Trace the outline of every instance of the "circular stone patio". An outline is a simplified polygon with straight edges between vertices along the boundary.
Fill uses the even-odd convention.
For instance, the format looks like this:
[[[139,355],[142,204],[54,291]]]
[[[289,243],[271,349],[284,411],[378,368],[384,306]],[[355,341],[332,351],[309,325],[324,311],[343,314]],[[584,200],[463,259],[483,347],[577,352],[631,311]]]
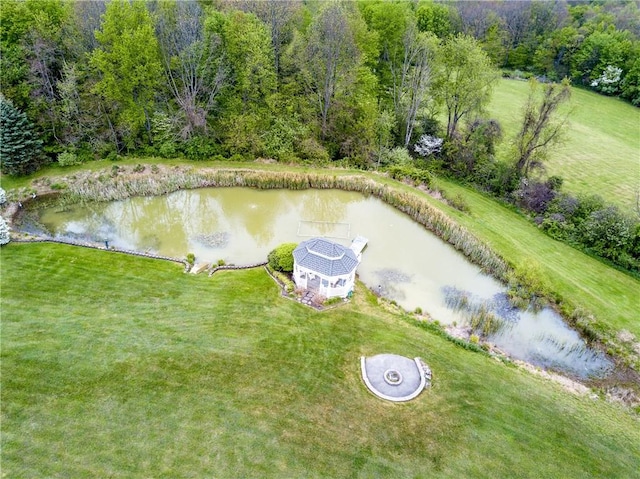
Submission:
[[[419,358],[411,359],[403,356],[392,354],[380,354],[370,357],[361,357],[361,366],[363,379],[369,390],[379,397],[390,401],[399,402],[411,400],[418,396],[426,386],[430,385],[431,377],[431,372],[427,365]]]

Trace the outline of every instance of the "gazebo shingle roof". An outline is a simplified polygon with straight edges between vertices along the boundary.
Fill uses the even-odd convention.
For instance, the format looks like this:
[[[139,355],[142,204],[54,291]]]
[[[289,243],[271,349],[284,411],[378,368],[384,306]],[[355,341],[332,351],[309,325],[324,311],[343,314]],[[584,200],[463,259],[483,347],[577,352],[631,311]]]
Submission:
[[[305,268],[327,277],[335,277],[349,274],[356,268],[359,263],[355,253],[350,249],[322,238],[315,238],[300,243],[294,251],[293,254],[295,260],[298,265]]]

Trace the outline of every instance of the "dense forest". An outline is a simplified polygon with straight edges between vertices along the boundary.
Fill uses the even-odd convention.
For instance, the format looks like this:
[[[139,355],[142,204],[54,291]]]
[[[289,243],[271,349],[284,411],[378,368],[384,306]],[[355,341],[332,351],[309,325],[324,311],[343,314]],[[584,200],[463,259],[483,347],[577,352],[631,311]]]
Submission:
[[[617,96],[640,107],[640,9],[635,1],[465,1],[455,2],[362,0],[358,1],[284,0],[123,1],[4,0],[0,8],[0,119],[2,123],[2,173],[13,175],[29,174],[43,163],[57,161],[61,166],[129,154],[198,160],[222,158],[243,159],[267,158],[285,162],[337,163],[359,168],[388,168],[393,174],[415,176],[427,181],[431,173],[451,175],[513,202],[539,216],[550,234],[597,249],[597,253],[627,268],[637,268],[640,248],[637,222],[613,208],[602,219],[620,226],[625,244],[589,242],[581,226],[591,213],[611,208],[598,199],[579,200],[560,193],[562,178],[535,179],[549,149],[558,139],[563,122],[558,110],[570,94],[570,84]],[[484,112],[501,75],[531,80],[531,91],[516,138],[503,139],[501,125]],[[497,142],[510,141],[509,157],[496,159]]]

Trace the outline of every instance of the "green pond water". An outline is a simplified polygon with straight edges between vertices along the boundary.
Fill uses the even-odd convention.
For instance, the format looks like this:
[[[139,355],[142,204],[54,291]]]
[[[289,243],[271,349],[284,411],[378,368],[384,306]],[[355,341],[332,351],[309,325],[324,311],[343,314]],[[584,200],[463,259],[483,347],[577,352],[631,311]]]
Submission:
[[[347,246],[358,234],[368,238],[369,242],[357,271],[364,284],[379,294],[395,301],[408,311],[419,308],[444,324],[464,324],[469,322],[471,313],[482,309],[490,311],[499,326],[488,334],[488,339],[511,356],[541,366],[554,368],[580,377],[601,376],[611,370],[611,362],[599,352],[589,349],[575,331],[569,328],[555,312],[548,308],[538,312],[517,310],[511,307],[506,299],[504,285],[484,273],[453,248],[402,213],[375,198],[338,190],[257,190],[246,188],[207,188],[177,192],[158,197],[138,197],[116,202],[76,206],[63,211],[55,207],[39,211],[38,226],[51,236],[93,242],[128,249],[151,252],[181,258],[190,252],[196,254],[196,262],[215,262],[222,259],[229,264],[249,264],[265,260],[269,251],[283,242],[298,242],[317,236],[324,236]]]

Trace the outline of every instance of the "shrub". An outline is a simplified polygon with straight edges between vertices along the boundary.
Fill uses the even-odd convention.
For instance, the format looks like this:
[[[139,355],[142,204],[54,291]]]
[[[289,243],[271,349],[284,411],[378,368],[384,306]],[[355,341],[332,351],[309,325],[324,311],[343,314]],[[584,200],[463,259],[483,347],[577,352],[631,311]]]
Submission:
[[[387,170],[388,174],[394,179],[402,181],[410,180],[417,185],[422,184],[426,186],[430,186],[432,182],[432,174],[428,171],[416,168],[415,166],[406,164],[402,165],[392,165]]]
[[[0,245],[3,245],[9,243],[10,239],[9,227],[4,219],[0,215]]]
[[[237,153],[234,153],[229,159],[229,161],[236,162],[242,162],[246,161],[245,157]]]
[[[582,225],[582,236],[584,243],[598,254],[604,257],[615,261],[624,253],[630,250],[634,240],[635,226],[631,220],[623,215],[616,206],[610,206],[600,210],[592,212]]]
[[[192,253],[188,253],[186,256],[186,260],[189,265],[193,266],[195,262],[195,255]]]
[[[140,164],[138,164],[133,168],[133,172],[138,173],[144,172],[145,170],[145,166]]]
[[[530,182],[523,178],[520,189],[514,192],[520,206],[525,209],[539,214],[545,212],[548,206],[553,200],[555,197],[556,193],[553,185],[557,185],[557,181],[544,183],[535,181]]]
[[[304,138],[299,144],[295,145],[295,151],[301,159],[305,160],[316,161],[320,163],[326,163],[330,160],[329,154],[323,146],[313,138]]]
[[[70,151],[66,151],[58,154],[57,160],[60,166],[66,167],[69,166],[74,166],[82,164],[82,159],[77,156],[76,153]]]
[[[0,187],[0,205],[5,203],[6,201],[6,193],[4,189]]]
[[[122,159],[122,157],[115,151],[111,151],[107,154],[106,158],[107,160],[112,161],[118,161]]]
[[[184,154],[187,159],[197,161],[202,161],[207,160],[220,153],[218,145],[212,140],[204,137],[196,136],[185,142],[181,147]]]
[[[273,270],[287,273],[291,273],[293,270],[293,265],[294,261],[293,256],[293,250],[297,247],[297,243],[283,243],[270,252],[268,256],[268,264]]]
[[[383,154],[382,161],[384,164],[399,165],[406,165],[412,163],[412,159],[407,149],[401,147],[397,147],[390,150],[386,150]]]

